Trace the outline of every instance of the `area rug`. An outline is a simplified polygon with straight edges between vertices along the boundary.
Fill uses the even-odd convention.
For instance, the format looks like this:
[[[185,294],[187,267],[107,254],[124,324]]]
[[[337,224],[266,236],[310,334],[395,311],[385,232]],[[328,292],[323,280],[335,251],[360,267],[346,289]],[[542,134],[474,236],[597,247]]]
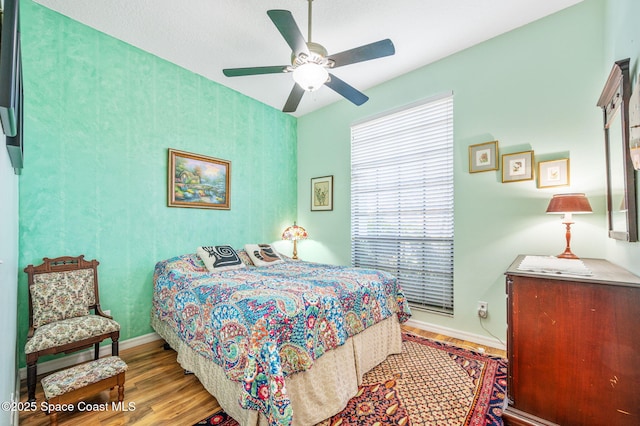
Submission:
[[[318,424],[322,426],[415,425],[503,425],[501,415],[506,393],[507,373],[506,361],[502,358],[489,356],[403,332],[403,353],[396,355],[391,355],[382,363],[366,374],[357,395],[350,400],[346,408],[339,414]],[[236,422],[224,412],[217,412],[196,425],[238,426]]]

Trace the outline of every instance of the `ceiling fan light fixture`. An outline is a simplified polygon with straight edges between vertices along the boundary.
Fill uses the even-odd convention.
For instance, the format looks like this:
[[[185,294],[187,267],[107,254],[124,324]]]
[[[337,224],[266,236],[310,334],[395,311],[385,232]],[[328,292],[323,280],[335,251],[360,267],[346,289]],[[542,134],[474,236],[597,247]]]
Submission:
[[[306,91],[312,92],[319,89],[329,78],[328,72],[324,66],[314,63],[306,63],[296,67],[293,71],[293,80]]]

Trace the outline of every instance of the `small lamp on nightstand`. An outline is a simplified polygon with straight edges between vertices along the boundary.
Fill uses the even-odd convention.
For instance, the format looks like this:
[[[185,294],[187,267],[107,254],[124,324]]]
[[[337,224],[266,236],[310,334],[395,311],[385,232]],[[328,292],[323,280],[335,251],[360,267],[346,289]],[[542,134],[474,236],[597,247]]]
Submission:
[[[305,239],[308,238],[308,233],[303,227],[299,226],[294,222],[294,225],[288,227],[283,231],[282,236],[282,240],[288,240],[293,241],[293,259],[296,260],[298,259],[297,254],[297,240]]]
[[[571,233],[570,228],[572,223],[572,214],[577,214],[592,213],[592,209],[586,196],[582,193],[570,193],[566,194],[559,194],[553,195],[546,212],[550,214],[564,214],[562,223],[566,224],[566,247],[564,252],[557,256],[558,258],[575,259],[579,258],[571,252],[570,245]]]

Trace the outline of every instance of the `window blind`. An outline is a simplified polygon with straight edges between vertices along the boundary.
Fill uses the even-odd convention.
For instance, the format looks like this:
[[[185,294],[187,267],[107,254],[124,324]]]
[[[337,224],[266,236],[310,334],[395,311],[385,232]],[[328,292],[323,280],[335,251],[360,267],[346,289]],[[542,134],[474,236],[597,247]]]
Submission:
[[[351,242],[352,264],[359,267],[381,269],[394,274],[398,279],[412,307],[453,314],[453,238],[454,234],[453,165],[453,95],[448,95],[407,109],[351,126]]]

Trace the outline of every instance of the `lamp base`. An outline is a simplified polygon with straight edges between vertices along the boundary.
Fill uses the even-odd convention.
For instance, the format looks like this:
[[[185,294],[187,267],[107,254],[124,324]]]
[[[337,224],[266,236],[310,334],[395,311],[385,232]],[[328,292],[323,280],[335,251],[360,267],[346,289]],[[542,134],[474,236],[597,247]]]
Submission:
[[[571,233],[570,229],[573,222],[568,221],[566,222],[562,222],[565,224],[566,228],[566,232],[565,236],[566,240],[566,247],[564,252],[557,256],[558,258],[571,259],[579,259],[576,255],[571,252],[570,245]]]
[[[559,258],[570,259],[579,259],[579,257],[574,254],[569,250],[564,250],[566,251],[556,256]]]

